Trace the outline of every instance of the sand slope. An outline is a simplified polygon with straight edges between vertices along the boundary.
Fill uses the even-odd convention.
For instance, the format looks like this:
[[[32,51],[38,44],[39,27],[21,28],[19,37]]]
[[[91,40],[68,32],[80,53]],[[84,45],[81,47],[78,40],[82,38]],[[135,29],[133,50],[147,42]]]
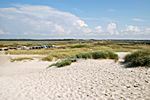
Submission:
[[[42,55],[10,55],[0,54],[0,77],[4,76],[8,76],[19,75],[32,73],[41,71],[50,65],[52,62],[42,61],[40,60],[41,56]],[[20,57],[30,57],[34,59],[35,60],[29,61],[25,61],[15,62],[11,62],[10,59],[13,58],[17,58]]]
[[[149,100],[150,98],[150,69],[142,68],[123,68],[123,66],[111,60],[81,60],[76,63],[74,63],[70,66],[68,66],[61,68],[57,68],[43,69],[43,70],[32,73],[24,74],[20,75],[4,76],[0,77],[0,96],[1,100]]]

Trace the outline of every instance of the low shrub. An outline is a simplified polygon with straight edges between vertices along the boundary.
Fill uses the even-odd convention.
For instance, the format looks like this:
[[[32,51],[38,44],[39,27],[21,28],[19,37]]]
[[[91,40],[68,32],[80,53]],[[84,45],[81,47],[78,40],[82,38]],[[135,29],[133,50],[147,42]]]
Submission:
[[[80,53],[78,54],[74,57],[79,58],[87,59],[92,58],[92,57],[91,53]]]
[[[110,51],[95,51],[97,52],[92,52],[92,58],[95,59],[114,59],[116,62],[118,59],[118,55]]]
[[[79,48],[90,47],[88,45],[84,44],[76,44],[78,45],[70,46],[72,48]]]
[[[53,59],[53,57],[51,56],[45,56],[47,57],[43,57],[42,60],[45,61],[52,61]]]
[[[140,51],[134,52],[130,54],[129,54],[125,57],[125,61],[123,62],[127,63],[127,67],[134,67],[141,66],[150,67],[150,51],[148,50],[142,50]]]
[[[107,51],[109,58],[110,59],[114,59],[116,62],[119,58],[118,55],[110,51]]]
[[[110,51],[95,51],[95,52],[81,53],[78,54],[74,57],[78,58],[91,59],[89,58],[96,59],[113,59],[118,60],[118,55]]]
[[[104,51],[95,51],[97,52],[92,52],[92,58],[95,59],[104,58],[104,59],[108,58],[108,53]]]
[[[49,67],[55,66],[59,68],[60,67],[66,66],[71,64],[72,62],[76,62],[76,60],[75,59],[71,60],[73,59],[65,59],[67,60],[63,60],[61,61],[50,65]]]

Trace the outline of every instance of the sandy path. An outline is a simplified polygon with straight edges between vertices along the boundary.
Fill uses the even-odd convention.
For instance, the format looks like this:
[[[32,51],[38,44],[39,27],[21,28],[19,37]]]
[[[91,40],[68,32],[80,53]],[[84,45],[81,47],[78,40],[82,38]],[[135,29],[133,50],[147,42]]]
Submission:
[[[124,61],[124,57],[128,54],[130,54],[130,52],[115,52],[118,56],[119,57],[119,61],[122,61],[120,62]]]
[[[70,66],[68,66],[61,68],[52,68],[38,72],[27,74],[22,75],[6,76],[0,77],[0,98],[3,100],[149,100],[150,98],[150,69],[142,68],[128,68],[130,69],[123,68],[123,66],[111,60],[81,60],[76,63],[74,63]]]

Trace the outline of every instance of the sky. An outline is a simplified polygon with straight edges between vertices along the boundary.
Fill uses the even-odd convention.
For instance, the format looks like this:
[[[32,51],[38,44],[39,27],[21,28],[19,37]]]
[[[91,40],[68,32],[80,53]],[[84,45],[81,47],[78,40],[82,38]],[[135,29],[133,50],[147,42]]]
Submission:
[[[150,8],[150,0],[0,0],[0,38],[3,39],[150,39],[150,12],[149,14]]]

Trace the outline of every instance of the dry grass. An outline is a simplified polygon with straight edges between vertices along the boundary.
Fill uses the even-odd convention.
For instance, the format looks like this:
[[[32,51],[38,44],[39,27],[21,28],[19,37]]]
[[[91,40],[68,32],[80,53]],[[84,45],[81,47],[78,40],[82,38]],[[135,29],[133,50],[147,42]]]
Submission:
[[[86,43],[80,44],[74,43],[76,44],[70,44],[62,45],[66,47],[65,49],[60,49],[56,48],[46,49],[30,50],[10,50],[5,53],[10,54],[30,54],[28,55],[32,54],[41,55],[47,55],[41,60],[52,61],[53,59],[57,60],[58,59],[62,59],[67,58],[71,56],[73,56],[79,53],[88,52],[92,52],[101,50],[102,51],[107,51],[107,50],[115,52],[132,52],[144,49],[150,49],[150,45],[137,44],[135,45],[125,45],[109,44],[102,45],[102,44]]]
[[[73,40],[69,41],[24,41],[26,42],[20,41],[22,42],[16,42],[4,41],[4,43],[1,42],[1,44],[8,45],[15,45],[15,46],[19,43],[19,45],[35,45],[50,44],[48,45],[54,44],[56,45],[65,47],[65,49],[52,48],[50,49],[26,50],[12,50],[6,51],[6,54],[26,54],[43,55],[47,56],[42,59],[43,60],[45,60],[50,61],[54,59],[56,60],[58,59],[62,59],[67,58],[71,56],[75,56],[75,55],[80,53],[87,52],[102,51],[107,51],[107,50],[115,52],[132,52],[144,49],[150,49],[150,45],[148,44],[141,44],[127,43],[131,41],[127,41],[97,41],[87,40],[89,41],[83,40]],[[146,43],[145,41],[144,43]]]
[[[28,61],[33,60],[33,58],[25,57],[18,57],[20,58],[15,58],[11,59],[11,62],[20,61]]]

